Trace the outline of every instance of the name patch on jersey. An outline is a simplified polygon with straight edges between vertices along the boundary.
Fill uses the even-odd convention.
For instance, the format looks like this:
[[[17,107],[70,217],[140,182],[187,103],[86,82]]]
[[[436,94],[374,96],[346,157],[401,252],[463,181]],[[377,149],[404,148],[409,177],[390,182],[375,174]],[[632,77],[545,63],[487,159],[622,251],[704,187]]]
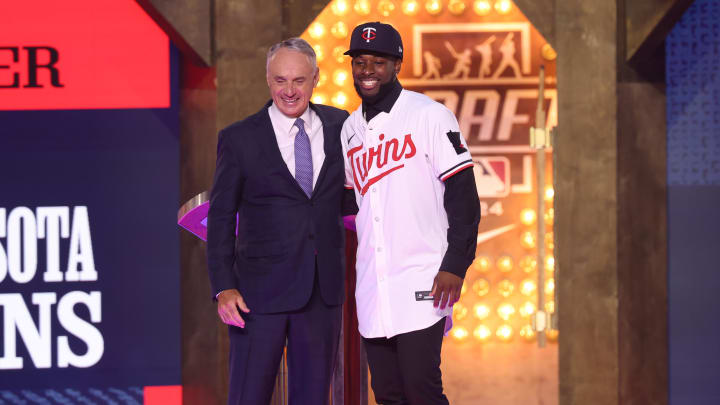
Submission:
[[[467,150],[461,142],[460,137],[460,132],[453,131],[449,131],[448,130],[447,135],[453,147],[457,154],[461,154],[467,151]]]
[[[411,134],[407,134],[403,137],[401,146],[399,139],[395,138],[384,141],[386,135],[382,134],[378,136],[381,142],[376,146],[363,150],[363,145],[358,146],[348,150],[347,155],[352,167],[354,184],[357,190],[360,190],[360,194],[364,195],[369,187],[391,173],[404,167],[404,163],[401,162],[416,155],[417,150],[412,138]],[[369,173],[373,168],[378,169],[377,173],[373,177],[369,177]]]

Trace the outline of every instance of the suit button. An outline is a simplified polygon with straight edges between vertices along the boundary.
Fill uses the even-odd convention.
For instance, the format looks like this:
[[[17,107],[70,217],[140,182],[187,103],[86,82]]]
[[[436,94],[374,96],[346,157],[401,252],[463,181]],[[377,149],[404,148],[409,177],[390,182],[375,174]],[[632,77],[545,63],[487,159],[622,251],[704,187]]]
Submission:
[[[308,238],[311,240],[315,239],[314,238],[314,234],[310,234]]]

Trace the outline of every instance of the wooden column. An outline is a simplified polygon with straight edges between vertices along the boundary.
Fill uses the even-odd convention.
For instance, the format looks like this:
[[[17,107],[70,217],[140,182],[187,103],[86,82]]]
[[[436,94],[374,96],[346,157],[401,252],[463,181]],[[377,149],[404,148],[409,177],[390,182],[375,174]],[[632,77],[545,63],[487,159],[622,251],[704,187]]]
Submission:
[[[556,39],[558,82],[558,134],[555,151],[556,172],[555,215],[558,246],[555,258],[559,268],[557,284],[559,291],[559,395],[561,404],[617,404],[619,361],[618,357],[617,244],[618,225],[617,176],[617,11],[615,2],[584,0],[557,0],[556,5]]]

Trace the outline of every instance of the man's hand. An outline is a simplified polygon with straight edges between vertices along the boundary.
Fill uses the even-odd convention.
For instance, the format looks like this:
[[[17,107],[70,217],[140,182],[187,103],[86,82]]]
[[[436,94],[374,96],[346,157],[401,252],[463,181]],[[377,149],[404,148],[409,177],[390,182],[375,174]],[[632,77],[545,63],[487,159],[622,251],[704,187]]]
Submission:
[[[218,314],[221,320],[226,324],[244,328],[245,322],[241,316],[238,308],[245,313],[249,313],[250,310],[245,303],[242,296],[237,289],[228,289],[221,292],[217,295],[218,307]]]
[[[440,307],[440,309],[444,309],[448,305],[452,305],[459,300],[463,281],[463,279],[454,274],[441,270],[435,277],[433,283],[432,291],[431,293],[434,298],[434,307]]]

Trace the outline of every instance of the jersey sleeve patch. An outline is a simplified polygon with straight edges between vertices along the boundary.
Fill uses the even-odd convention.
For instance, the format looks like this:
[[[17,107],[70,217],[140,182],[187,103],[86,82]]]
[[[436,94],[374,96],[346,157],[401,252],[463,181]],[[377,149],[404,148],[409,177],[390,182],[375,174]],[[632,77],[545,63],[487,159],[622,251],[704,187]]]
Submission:
[[[446,134],[453,147],[455,151],[458,155],[463,153],[467,151],[467,150],[460,140],[460,132],[454,131],[448,131]]]
[[[469,159],[464,161],[457,164],[451,168],[442,173],[439,177],[441,181],[444,181],[463,170],[467,168],[471,168],[474,165],[473,160]]]

